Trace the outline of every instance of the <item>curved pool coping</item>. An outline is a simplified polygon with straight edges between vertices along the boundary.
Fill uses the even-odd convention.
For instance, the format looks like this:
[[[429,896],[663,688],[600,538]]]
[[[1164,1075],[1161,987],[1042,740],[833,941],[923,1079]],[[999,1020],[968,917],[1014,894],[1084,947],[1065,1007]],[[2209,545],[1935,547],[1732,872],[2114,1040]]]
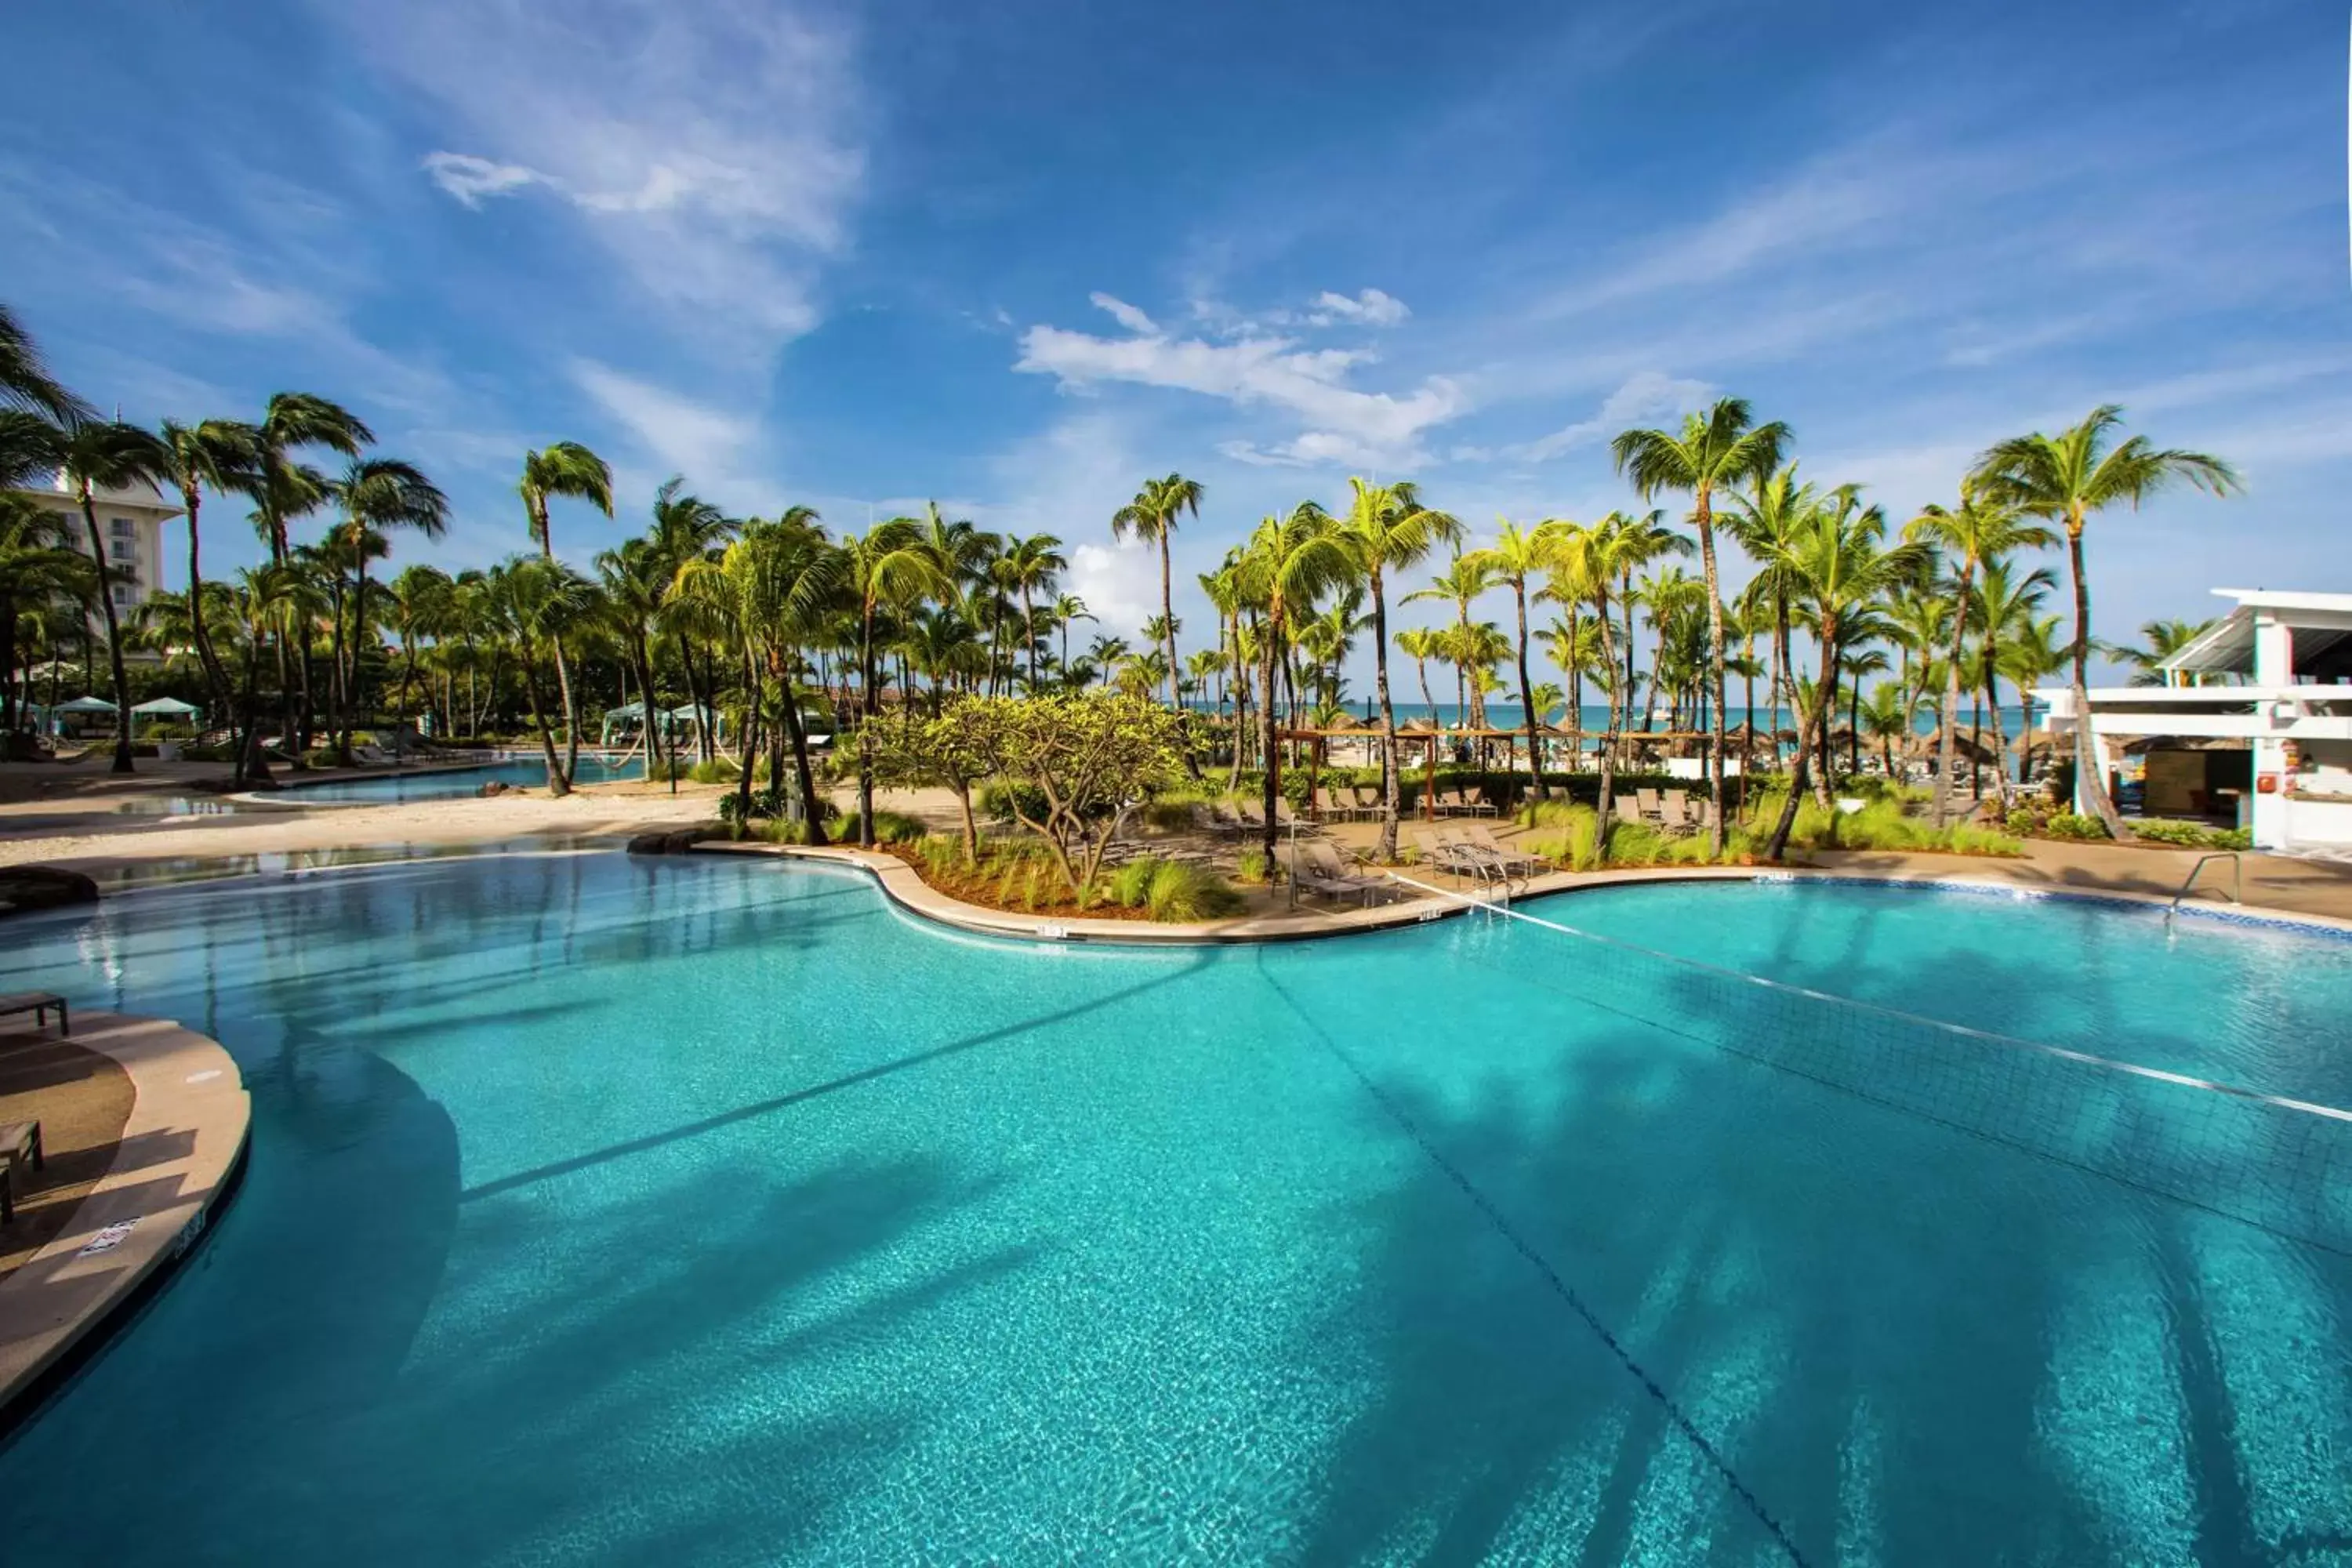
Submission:
[[[361,800],[312,800],[289,799],[308,791],[379,780],[420,777],[485,770],[519,761],[542,761],[536,751],[473,761],[429,763],[370,770],[338,770],[333,777],[295,778],[269,791],[247,791],[226,795],[223,799],[260,806],[303,807],[324,809],[421,804],[390,798]],[[599,780],[594,783],[641,782],[631,780]],[[471,798],[467,795],[426,798]]]
[[[764,856],[848,867],[868,874],[898,908],[929,921],[985,936],[1044,942],[1149,947],[1227,945],[1328,939],[1422,924],[1486,907],[1467,893],[1415,899],[1366,909],[1338,909],[1209,923],[1165,923],[1096,919],[1046,920],[975,906],[934,889],[904,859],[853,847],[810,847],[707,839],[693,846],[694,852]],[[1817,884],[1900,888],[2030,900],[2063,900],[2139,909],[2165,909],[2172,900],[2127,890],[2029,886],[2000,878],[1955,876],[1943,872],[1860,875],[1830,868],[1663,867],[1581,873],[1555,872],[1529,879],[1510,901],[1662,882],[1742,882],[1753,885]],[[2179,912],[2188,918],[2352,941],[2352,921],[2262,907],[2182,902]]]
[[[109,1170],[78,1204],[64,1230],[0,1283],[0,1440],[5,1440],[56,1395],[155,1295],[194,1248],[241,1182],[249,1137],[252,1105],[236,1062],[219,1043],[165,1019],[77,1008],[71,1043],[112,1058],[130,1078],[134,1100]]]

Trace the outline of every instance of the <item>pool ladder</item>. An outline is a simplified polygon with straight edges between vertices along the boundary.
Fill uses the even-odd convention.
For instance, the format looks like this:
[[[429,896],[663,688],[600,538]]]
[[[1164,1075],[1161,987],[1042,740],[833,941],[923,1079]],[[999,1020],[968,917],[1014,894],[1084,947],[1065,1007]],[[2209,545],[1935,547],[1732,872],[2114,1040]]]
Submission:
[[[2242,905],[2242,860],[2239,851],[2216,851],[2200,856],[2168,906],[2166,922],[2168,935],[2172,931],[2178,910],[2208,864],[2217,860],[2227,860],[2232,867],[2232,887],[2229,895],[2231,901]]]

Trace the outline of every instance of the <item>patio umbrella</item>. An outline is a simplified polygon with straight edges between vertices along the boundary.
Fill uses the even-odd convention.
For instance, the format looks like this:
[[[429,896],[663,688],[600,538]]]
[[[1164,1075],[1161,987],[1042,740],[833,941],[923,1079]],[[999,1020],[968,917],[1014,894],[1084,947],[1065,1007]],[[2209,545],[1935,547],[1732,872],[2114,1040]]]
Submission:
[[[113,713],[117,707],[113,702],[89,696],[84,696],[56,704],[51,711],[60,713]]]
[[[134,715],[154,717],[160,716],[181,717],[197,714],[202,710],[195,705],[165,696],[135,705],[131,710]]]

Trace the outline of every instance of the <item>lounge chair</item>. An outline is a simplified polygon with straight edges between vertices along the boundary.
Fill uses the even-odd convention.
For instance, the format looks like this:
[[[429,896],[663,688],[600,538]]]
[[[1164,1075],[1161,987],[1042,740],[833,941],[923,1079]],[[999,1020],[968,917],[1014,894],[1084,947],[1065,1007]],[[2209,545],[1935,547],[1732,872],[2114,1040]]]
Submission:
[[[1463,815],[1471,816],[1496,816],[1496,807],[1479,795],[1473,794],[1468,786],[1457,785],[1454,795],[1458,809]]]
[[[1658,791],[1652,789],[1638,789],[1633,792],[1633,800],[1642,809],[1642,818],[1647,822],[1664,822],[1666,818],[1666,804],[1658,798]]]
[[[37,1120],[0,1125],[0,1223],[13,1222],[15,1215],[14,1189],[24,1180],[23,1170],[28,1159],[35,1171],[45,1168],[41,1125]]]
[[[1458,830],[1461,839],[1475,848],[1494,858],[1506,875],[1523,875],[1538,873],[1549,869],[1549,863],[1538,858],[1512,848],[1498,841],[1484,824],[1471,824]]]
[[[1664,792],[1658,821],[1663,830],[1670,834],[1685,834],[1695,830],[1697,825],[1696,816],[1691,812],[1686,791],[1670,789]]]
[[[1325,819],[1335,821],[1351,820],[1360,815],[1360,809],[1352,797],[1352,789],[1348,798],[1342,799],[1337,788],[1324,785],[1316,791],[1317,813]]]
[[[1380,786],[1359,784],[1352,787],[1360,816],[1368,819],[1374,819],[1383,816],[1385,809],[1385,800]]]
[[[1620,820],[1630,821],[1639,821],[1643,817],[1637,797],[1626,795],[1617,795],[1612,797],[1614,816]]]
[[[70,1035],[69,1007],[66,999],[58,994],[42,991],[30,991],[0,994],[0,1017],[30,1012],[35,1017],[37,1030],[47,1026],[48,1012],[57,1012],[60,1038]]]
[[[1335,848],[1326,841],[1303,841],[1298,847],[1298,863],[1295,872],[1299,888],[1329,897],[1360,896],[1367,905],[1388,886],[1383,879],[1351,871],[1342,863]]]
[[[1277,797],[1276,804],[1276,823],[1277,826],[1286,829],[1296,829],[1303,833],[1312,832],[1316,828],[1314,824],[1297,816],[1291,808],[1286,799]]]
[[[1414,828],[1411,834],[1414,846],[1430,868],[1457,876],[1473,877],[1484,883],[1494,876],[1496,868],[1490,860],[1456,841],[1444,837],[1427,828]]]

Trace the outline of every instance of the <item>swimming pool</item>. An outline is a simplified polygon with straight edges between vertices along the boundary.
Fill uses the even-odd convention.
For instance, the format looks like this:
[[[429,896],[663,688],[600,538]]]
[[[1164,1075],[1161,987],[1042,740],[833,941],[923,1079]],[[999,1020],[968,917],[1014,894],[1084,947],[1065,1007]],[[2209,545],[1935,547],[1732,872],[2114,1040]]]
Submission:
[[[524,755],[472,767],[434,768],[319,784],[292,785],[271,798],[299,804],[383,804],[474,795],[487,784],[495,781],[517,787],[545,788],[548,772],[542,756]],[[584,754],[579,759],[574,783],[590,784],[646,777],[643,760],[616,765],[599,756]]]
[[[478,858],[163,891],[13,925],[0,983],[185,1018],[237,1054],[256,1101],[250,1177],[210,1242],[142,1321],[0,1457],[14,1538],[33,1554],[95,1562],[1059,1562],[2258,1563],[2352,1535],[2346,1258],[1789,1073],[1575,995],[1576,944],[1537,927],[1473,918],[1334,943],[1150,952],[1012,946],[919,927],[855,875],[757,862],[588,855]],[[2232,1026],[2226,988],[2296,965],[2344,1016],[2352,947],[2184,923],[2177,944],[2118,911],[1853,889],[1664,888],[1546,901],[1538,913],[1814,981],[1998,1009],[2001,1025],[2155,1042],[2318,1091],[2319,1052],[2262,1054],[2263,1026]],[[2097,940],[2090,1007],[2063,994],[2068,944]]]

